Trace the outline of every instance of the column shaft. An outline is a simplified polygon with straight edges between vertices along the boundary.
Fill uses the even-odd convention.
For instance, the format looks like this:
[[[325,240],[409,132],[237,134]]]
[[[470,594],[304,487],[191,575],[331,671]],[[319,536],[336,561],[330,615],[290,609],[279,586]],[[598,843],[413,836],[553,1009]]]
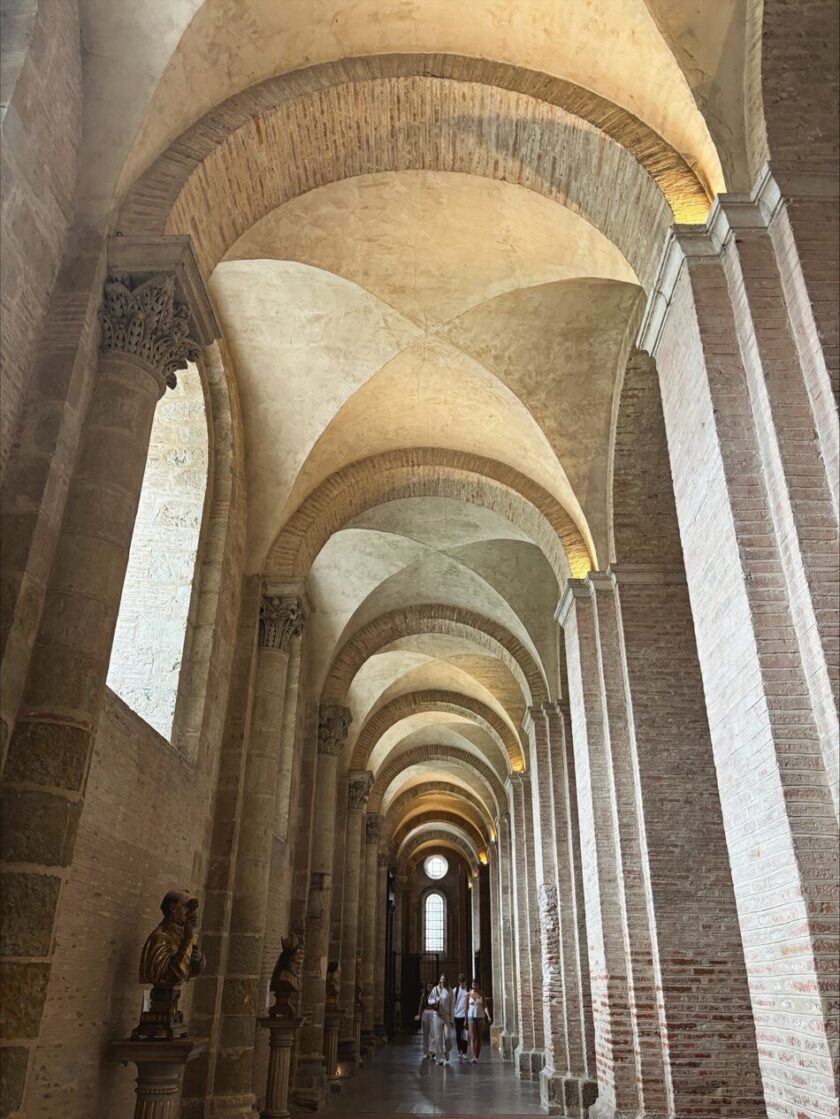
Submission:
[[[374,995],[374,968],[379,966],[375,959],[378,888],[378,847],[381,830],[381,817],[377,814],[367,814],[366,819],[366,839],[363,871],[365,878],[364,905],[363,913],[364,923],[362,939],[362,987],[364,1003],[362,1018],[363,1037],[367,1046],[374,1043],[373,1027],[375,1018]]]
[[[540,945],[535,884],[533,815],[529,779],[520,773],[509,777],[511,809],[511,846],[513,851],[515,924],[514,934],[517,993],[517,1018],[519,1041],[515,1055],[517,1074],[526,1078],[538,1075],[542,1067],[544,1038],[542,1014],[542,985],[540,975]]]
[[[387,907],[388,870],[389,858],[387,850],[380,850],[378,854],[377,869],[376,922],[374,967],[373,1014],[373,1030],[378,1039],[385,1039],[385,970],[390,964],[386,949],[388,912]]]
[[[348,781],[348,805],[344,855],[344,896],[340,960],[342,973],[341,1002],[344,1014],[340,1036],[341,1059],[350,1060],[354,1049],[353,1040],[353,1026],[356,1007],[357,963],[358,936],[360,913],[359,897],[362,873],[362,854],[365,808],[371,784],[371,775],[366,772],[351,772]]]

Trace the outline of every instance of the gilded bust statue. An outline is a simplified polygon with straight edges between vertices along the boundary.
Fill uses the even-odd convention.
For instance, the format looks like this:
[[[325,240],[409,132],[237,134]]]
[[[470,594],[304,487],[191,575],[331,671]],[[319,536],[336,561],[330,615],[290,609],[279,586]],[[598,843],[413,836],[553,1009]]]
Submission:
[[[139,1026],[131,1033],[134,1039],[146,1038],[161,1039],[188,1036],[188,1027],[178,1006],[181,986],[201,973],[205,965],[205,958],[196,940],[198,900],[185,891],[171,890],[164,897],[160,905],[164,919],[149,935],[142,949],[138,975],[140,984],[152,984],[148,1008],[142,1011]]]
[[[302,956],[302,948],[298,936],[293,933],[282,940],[282,951],[275,966],[270,983],[270,989],[274,996],[274,1003],[269,1012],[270,1016],[294,1017],[296,1010],[292,1005],[292,999],[296,1001],[300,991],[300,972]]]

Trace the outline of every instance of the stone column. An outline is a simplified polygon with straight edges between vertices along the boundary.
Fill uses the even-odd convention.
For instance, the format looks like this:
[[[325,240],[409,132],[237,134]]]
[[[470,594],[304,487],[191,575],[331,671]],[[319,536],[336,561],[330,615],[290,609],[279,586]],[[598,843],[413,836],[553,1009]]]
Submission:
[[[71,864],[93,748],[103,702],[109,658],[143,479],[155,406],[177,371],[198,356],[198,343],[211,342],[216,329],[186,241],[162,242],[145,254],[134,242],[124,247],[123,266],[134,263],[132,273],[112,274],[106,283],[100,319],[102,344],[96,386],[87,409],[79,452],[58,537],[42,614],[3,774],[0,892],[4,927],[2,995],[5,1006],[19,1008],[5,1029],[2,1058],[7,1074],[7,1100],[12,1110],[21,1105],[31,1050],[38,1037],[54,947],[54,929],[61,891]]]
[[[517,977],[517,1017],[519,1042],[514,1055],[518,1075],[524,1078],[539,1076],[543,1062],[544,1031],[542,1016],[542,985],[540,975],[540,946],[535,883],[533,812],[529,776],[520,773],[511,775],[507,781],[511,807],[511,839],[513,876],[515,965]]]
[[[559,934],[562,974],[565,1033],[560,1046],[555,1047],[555,1062],[565,1078],[563,1093],[565,1114],[571,1117],[585,1116],[597,1093],[592,1015],[580,854],[580,834],[577,807],[573,750],[568,702],[543,705],[548,731],[554,821]]]
[[[222,994],[223,1020],[220,1047],[216,1062],[213,1089],[217,1109],[227,1116],[249,1115],[256,1098],[252,1076],[257,1015],[266,1009],[266,998],[260,984],[267,911],[272,838],[275,822],[287,671],[291,642],[302,633],[307,613],[304,602],[296,595],[266,594],[261,599],[257,660],[244,777],[226,971]]]
[[[344,894],[345,848],[348,808],[348,773],[338,773],[336,780],[336,795],[334,808],[335,822],[334,830],[335,840],[332,863],[332,878],[333,886],[330,907],[330,937],[329,959],[340,959],[342,952],[342,927]]]
[[[499,894],[499,864],[498,839],[490,841],[488,852],[490,924],[492,951],[492,1008],[493,1024],[491,1028],[491,1038],[494,1045],[501,1051],[501,1037],[504,1022],[503,965],[501,949],[501,908]]]
[[[498,863],[499,875],[498,889],[500,901],[501,924],[500,939],[500,959],[502,963],[502,1004],[500,1008],[503,1027],[500,1037],[501,1052],[504,1059],[511,1060],[519,1041],[516,1007],[517,999],[517,984],[514,963],[515,952],[514,933],[513,864],[511,849],[511,837],[510,814],[506,812],[499,817],[497,826],[499,859]]]
[[[395,904],[393,931],[393,941],[395,956],[395,974],[394,978],[395,996],[395,1028],[399,1031],[402,1025],[403,1017],[402,965],[406,949],[406,898],[407,876],[403,874],[396,874],[394,878]]]
[[[351,1071],[358,1062],[354,1036],[354,1024],[357,980],[356,967],[359,918],[359,897],[362,866],[362,834],[364,826],[365,808],[374,776],[368,771],[351,771],[348,778],[347,819],[344,855],[344,902],[342,919],[341,958],[342,981],[341,1001],[345,1016],[340,1034],[339,1058]]]
[[[546,715],[540,708],[528,709],[523,722],[523,731],[529,742],[529,763],[535,847],[535,881],[539,920],[542,1005],[545,1061],[540,1077],[541,1101],[551,1114],[562,1112],[564,1105],[564,1074],[566,1070],[565,1040],[567,1033],[563,968],[560,943],[560,899],[558,895],[552,763]]]
[[[763,374],[777,392],[779,373],[766,358],[770,331],[762,310],[762,336],[744,349],[736,319],[751,312],[735,276],[737,243],[721,214],[704,230],[679,228],[666,255],[659,287],[665,297],[658,324],[650,316],[640,338],[657,362],[681,540],[749,984],[762,1036],[760,1059],[766,1108],[772,1113],[794,1113],[802,1104],[794,1079],[805,1076],[812,1091],[836,1100],[834,1054],[828,1036],[834,1029],[837,978],[825,972],[826,906],[834,906],[838,890],[837,821],[823,711],[816,711],[809,669],[817,650],[805,648],[799,611],[809,609],[793,569],[804,562],[778,473],[768,457],[768,440],[780,435],[757,430],[769,420],[753,363],[764,347]],[[806,1062],[789,1025],[794,1014],[801,1034],[812,1038]],[[790,994],[790,953],[795,952],[800,995]],[[815,475],[815,507],[824,506],[822,477]],[[803,482],[814,464],[810,452],[803,448]],[[789,329],[781,312],[775,315],[780,335]],[[835,530],[827,522],[811,540]],[[751,293],[774,290],[773,280]],[[809,642],[818,640],[818,626],[810,631]]]
[[[386,957],[386,946],[388,911],[387,904],[388,870],[391,860],[389,850],[381,847],[377,856],[376,930],[373,985],[374,991],[374,1006],[373,1029],[376,1039],[384,1043],[387,1037],[385,1022],[385,983],[386,967],[391,966],[391,960]]]
[[[476,955],[480,953],[481,947],[480,887],[478,874],[470,878],[471,930],[470,957],[468,968],[467,983],[473,975],[480,980],[480,976],[477,976],[475,963]]]
[[[304,1020],[299,1036],[299,1054],[297,1062],[295,1096],[314,1095],[316,1104],[325,1094],[324,1086],[319,1082],[318,1071],[323,1065],[326,991],[325,985],[330,944],[330,918],[332,894],[332,874],[335,843],[335,804],[338,755],[346,739],[352,717],[348,708],[335,705],[320,705],[317,745],[317,798],[318,808],[312,831],[310,878],[306,915],[301,1001]]]
[[[615,800],[609,725],[603,703],[603,684],[598,652],[598,635],[591,585],[570,579],[556,615],[564,630],[573,736],[591,991],[598,1075],[599,1106],[608,1114],[642,1115],[646,1100],[641,1093],[639,1060],[659,1062],[661,1114],[667,1114],[659,1038],[647,1039],[645,1053],[640,1051],[632,973],[625,946],[628,917],[624,889],[625,873]],[[638,876],[639,866],[629,872]]]
[[[366,882],[364,894],[362,949],[362,987],[364,1002],[362,1022],[362,1041],[371,1051],[375,1043],[374,1026],[375,1013],[374,1000],[374,969],[380,962],[375,959],[378,891],[378,858],[382,819],[379,814],[369,813],[365,819],[365,832],[366,840],[363,871]]]

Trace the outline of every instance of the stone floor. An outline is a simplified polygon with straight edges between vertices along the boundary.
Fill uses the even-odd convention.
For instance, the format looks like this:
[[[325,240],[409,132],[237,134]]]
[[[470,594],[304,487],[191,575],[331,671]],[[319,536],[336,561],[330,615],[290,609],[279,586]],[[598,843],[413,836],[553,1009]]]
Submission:
[[[376,1052],[375,1057],[354,1078],[343,1081],[341,1091],[333,1094],[330,1108],[320,1116],[347,1115],[364,1116],[370,1119],[399,1116],[433,1115],[438,1117],[481,1116],[509,1119],[544,1114],[540,1106],[538,1084],[517,1080],[512,1065],[503,1063],[489,1045],[484,1048],[478,1065],[460,1062],[457,1057],[446,1066],[440,1067],[422,1059],[421,1041],[418,1037],[397,1037]]]

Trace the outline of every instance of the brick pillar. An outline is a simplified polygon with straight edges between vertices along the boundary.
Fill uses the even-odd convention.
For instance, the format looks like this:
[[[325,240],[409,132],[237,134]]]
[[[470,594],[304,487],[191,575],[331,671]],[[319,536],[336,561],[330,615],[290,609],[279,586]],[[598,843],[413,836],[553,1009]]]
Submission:
[[[335,840],[332,863],[333,875],[333,888],[330,909],[330,946],[329,953],[330,959],[340,959],[342,950],[342,930],[344,887],[344,871],[345,841],[347,825],[348,795],[348,773],[338,774],[336,781],[335,818],[334,836]]]
[[[628,915],[624,891],[624,872],[618,816],[615,800],[609,725],[604,701],[598,645],[598,630],[591,585],[578,580],[569,580],[556,616],[564,631],[573,739],[582,868],[597,1072],[599,1104],[607,1114],[644,1115],[645,1100],[642,1094],[642,1055],[635,1011],[633,978],[625,943]],[[657,1044],[645,1059],[662,1050]],[[661,1113],[668,1113],[663,1099]]]
[[[253,701],[247,735],[247,745],[227,957],[221,1004],[223,1020],[213,1082],[213,1096],[226,1115],[248,1115],[255,1101],[253,1071],[256,1018],[267,1009],[261,988],[263,949],[267,918],[272,839],[275,823],[287,674],[291,641],[301,635],[307,614],[303,601],[296,595],[267,594],[262,596]]]
[[[109,278],[100,316],[102,344],[95,389],[88,406],[76,465],[57,542],[42,614],[3,775],[0,845],[3,863],[0,887],[3,929],[2,998],[7,1009],[2,1052],[6,1101],[10,1113],[18,1108],[24,1095],[30,1052],[37,1040],[50,973],[62,886],[71,866],[95,737],[104,698],[107,669],[145,467],[155,406],[177,370],[198,356],[197,345],[187,335],[200,319],[181,281],[186,244],[180,241],[175,255],[165,243],[155,260],[162,268]]]
[[[373,989],[373,1030],[377,1041],[384,1041],[386,1037],[385,1020],[385,969],[389,962],[386,958],[387,918],[387,898],[388,868],[391,860],[388,848],[380,848],[377,857],[375,942]]]
[[[513,874],[515,963],[517,975],[517,1017],[519,1042],[514,1057],[518,1076],[527,1078],[539,1076],[543,1062],[544,1033],[542,1011],[542,985],[540,973],[540,944],[534,848],[534,830],[530,778],[524,774],[512,774],[508,779],[511,808],[511,841]]]
[[[330,948],[330,919],[332,895],[332,878],[336,817],[332,807],[335,803],[338,755],[345,741],[352,717],[348,708],[335,705],[320,705],[317,734],[316,809],[311,821],[310,874],[305,921],[304,954],[301,989],[301,1010],[305,1019],[299,1031],[294,1096],[317,1106],[324,1102],[324,1094],[328,1089],[323,1076],[324,1018],[326,999],[326,972]]]
[[[500,1035],[500,1048],[504,1059],[512,1059],[514,1051],[519,1042],[516,1011],[516,979],[514,965],[513,869],[511,846],[510,814],[506,812],[501,814],[497,822],[498,848],[498,890],[500,917],[500,948],[499,955],[501,976],[499,1018],[503,1028]]]
[[[826,761],[791,604],[790,588],[771,506],[783,502],[765,468],[729,288],[727,254],[737,251],[729,234],[681,229],[666,254],[666,310],[664,322],[642,334],[657,360],[679,524],[727,840],[755,1017],[766,1106],[771,1115],[801,1111],[803,1100],[797,1077],[807,1084],[808,1098],[836,1101],[831,1034],[838,995],[837,971],[826,963],[837,955],[837,932],[833,917],[838,889],[837,826]],[[800,1037],[809,1037],[807,1058],[801,1051]]]
[[[830,473],[823,457],[826,440],[814,439],[820,402],[811,400],[805,371],[801,365],[766,213],[749,198],[724,194],[719,203],[732,231],[723,261],[755,426],[756,440],[770,498],[768,508],[779,547],[793,623],[837,815],[840,772],[838,705],[840,689],[840,615],[838,608],[840,561],[836,489],[836,468]],[[833,431],[837,433],[837,412],[832,409]]]
[[[539,915],[540,968],[537,974],[541,984],[544,1043],[544,1066],[540,1075],[541,1100],[550,1113],[562,1113],[564,1089],[566,1023],[560,938],[555,835],[555,817],[549,740],[546,716],[539,707],[526,710],[522,726],[529,743],[529,765],[533,823],[536,909]],[[557,1047],[561,1050],[558,1061],[555,1051]]]
[[[360,888],[363,868],[362,859],[365,809],[372,783],[372,774],[366,771],[351,771],[348,779],[347,822],[344,847],[344,884],[340,963],[342,972],[341,1005],[344,1012],[340,1034],[340,1059],[352,1068],[358,1060],[353,1034],[357,978],[356,967],[360,913]]]
[[[378,813],[367,813],[365,820],[365,844],[363,872],[365,876],[362,947],[362,988],[364,1003],[362,1022],[363,1040],[368,1047],[373,1047],[375,1040],[373,1029],[375,1017],[374,974],[379,965],[376,959],[376,940],[378,889],[378,860],[382,818]]]
[[[481,952],[481,925],[480,902],[480,891],[479,876],[475,875],[470,880],[471,929],[470,958],[466,977],[468,983],[474,975],[481,982],[480,976],[477,975],[475,967],[475,956]]]

